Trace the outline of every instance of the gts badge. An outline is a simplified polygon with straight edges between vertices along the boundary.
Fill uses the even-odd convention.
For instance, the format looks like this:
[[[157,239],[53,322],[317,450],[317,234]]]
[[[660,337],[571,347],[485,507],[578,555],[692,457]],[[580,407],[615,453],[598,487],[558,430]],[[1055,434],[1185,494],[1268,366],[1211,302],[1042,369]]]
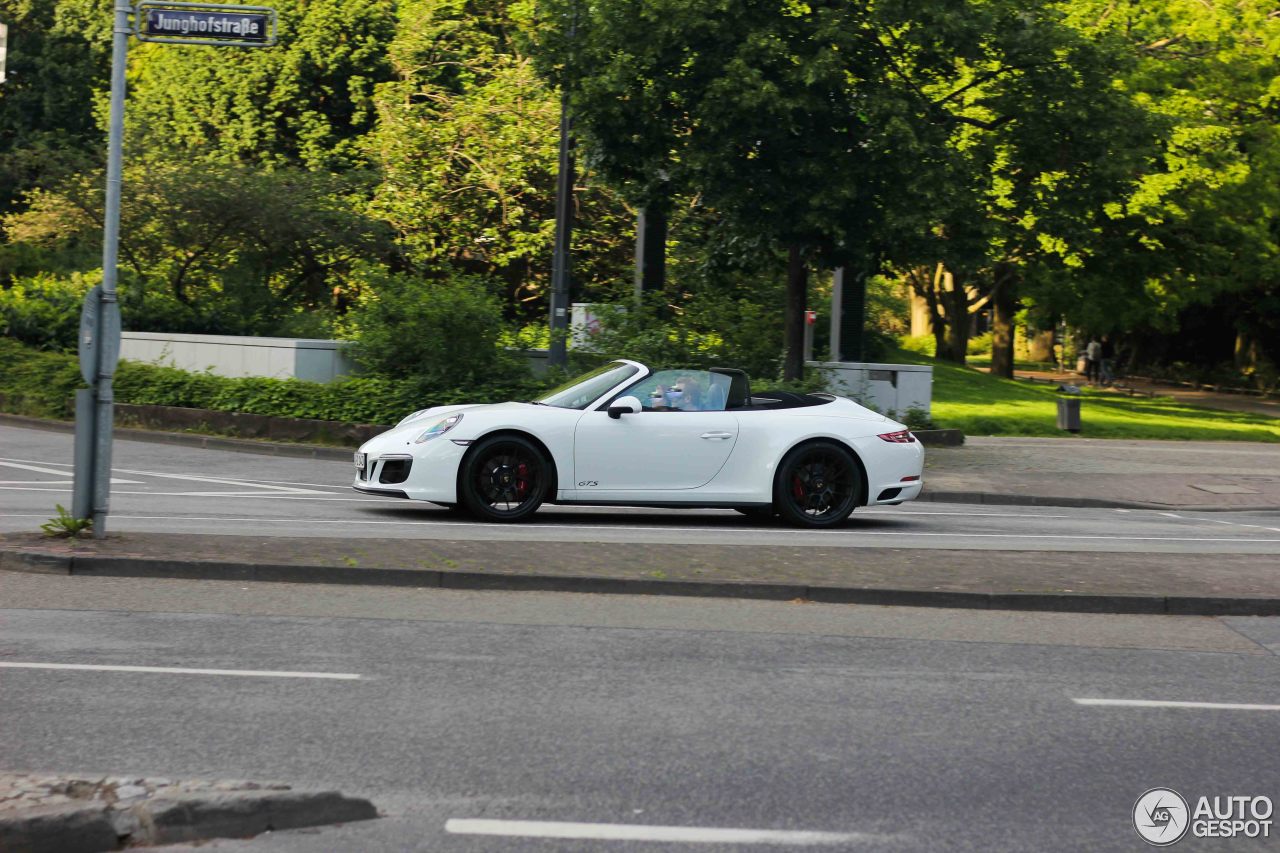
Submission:
[[[594,487],[598,486],[598,481],[587,480],[585,481],[581,481],[577,484],[579,488],[586,487]]]

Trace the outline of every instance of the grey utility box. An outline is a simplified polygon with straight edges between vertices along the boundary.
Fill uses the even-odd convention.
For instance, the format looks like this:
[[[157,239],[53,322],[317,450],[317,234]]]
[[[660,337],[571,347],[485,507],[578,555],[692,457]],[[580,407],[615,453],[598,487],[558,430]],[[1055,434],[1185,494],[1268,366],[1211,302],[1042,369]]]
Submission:
[[[1081,429],[1081,399],[1077,397],[1058,397],[1057,402],[1057,428],[1077,434]]]

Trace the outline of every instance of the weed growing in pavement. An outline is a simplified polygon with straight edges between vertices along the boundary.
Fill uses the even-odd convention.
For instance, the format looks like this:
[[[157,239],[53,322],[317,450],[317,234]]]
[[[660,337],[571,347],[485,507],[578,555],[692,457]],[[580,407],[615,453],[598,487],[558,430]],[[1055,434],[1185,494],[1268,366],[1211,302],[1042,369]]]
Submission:
[[[358,560],[353,557],[349,556],[345,556],[341,558],[343,563],[347,565],[348,567],[355,568],[359,566]]]
[[[94,521],[90,518],[77,518],[65,509],[60,503],[55,506],[59,514],[40,526],[45,535],[49,537],[76,538],[82,534],[91,531]]]

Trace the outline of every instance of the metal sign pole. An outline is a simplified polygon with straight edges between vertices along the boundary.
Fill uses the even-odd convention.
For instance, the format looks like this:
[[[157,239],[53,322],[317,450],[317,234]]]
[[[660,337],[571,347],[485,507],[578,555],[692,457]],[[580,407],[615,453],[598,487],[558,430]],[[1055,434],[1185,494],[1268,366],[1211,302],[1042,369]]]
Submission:
[[[109,503],[113,426],[113,377],[120,347],[120,318],[116,292],[127,56],[131,8],[125,0],[116,0],[114,19],[103,250],[103,280],[100,288],[94,288],[87,296],[81,327],[81,367],[86,380],[93,384],[93,408],[91,416],[79,400],[77,407],[77,446],[88,452],[76,453],[73,511],[81,513],[88,498],[94,538],[105,538]]]
[[[115,0],[103,247],[103,282],[86,296],[81,318],[79,345],[81,374],[90,389],[77,392],[72,513],[77,518],[92,517],[94,538],[105,538],[109,502],[113,428],[113,379],[120,351],[121,323],[117,292],[117,269],[122,173],[128,37],[135,34],[142,40],[164,43],[267,47],[276,44],[276,12],[268,7],[145,0],[139,4],[136,13],[137,32],[131,27],[130,16],[134,11],[125,0]]]

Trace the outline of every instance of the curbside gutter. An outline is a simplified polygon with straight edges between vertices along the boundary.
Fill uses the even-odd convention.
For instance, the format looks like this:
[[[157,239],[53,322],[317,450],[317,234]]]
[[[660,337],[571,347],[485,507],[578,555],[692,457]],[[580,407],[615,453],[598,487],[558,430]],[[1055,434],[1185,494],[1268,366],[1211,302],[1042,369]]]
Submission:
[[[52,554],[8,548],[0,550],[0,570],[92,576],[338,584],[466,590],[534,591],[734,598],[783,601],[806,600],[824,603],[1087,613],[1192,615],[1209,616],[1231,615],[1280,616],[1280,597],[960,591],[819,585],[739,581],[691,581],[485,572],[234,563],[130,557]]]
[[[1047,496],[971,491],[945,490],[932,490],[926,482],[924,491],[914,500],[928,502],[998,505],[1005,506],[1036,506],[1085,508],[1156,510],[1170,512],[1259,512],[1280,511],[1280,505],[1271,504],[1249,505],[1208,505],[1168,504],[1114,499],[1062,496]]]
[[[266,832],[373,819],[379,815],[369,800],[349,797],[335,791],[299,791],[281,783],[178,781],[165,779],[45,776],[0,773],[0,790],[6,795],[0,805],[0,849],[10,853],[97,853],[131,847],[197,842],[217,838],[245,838]]]

